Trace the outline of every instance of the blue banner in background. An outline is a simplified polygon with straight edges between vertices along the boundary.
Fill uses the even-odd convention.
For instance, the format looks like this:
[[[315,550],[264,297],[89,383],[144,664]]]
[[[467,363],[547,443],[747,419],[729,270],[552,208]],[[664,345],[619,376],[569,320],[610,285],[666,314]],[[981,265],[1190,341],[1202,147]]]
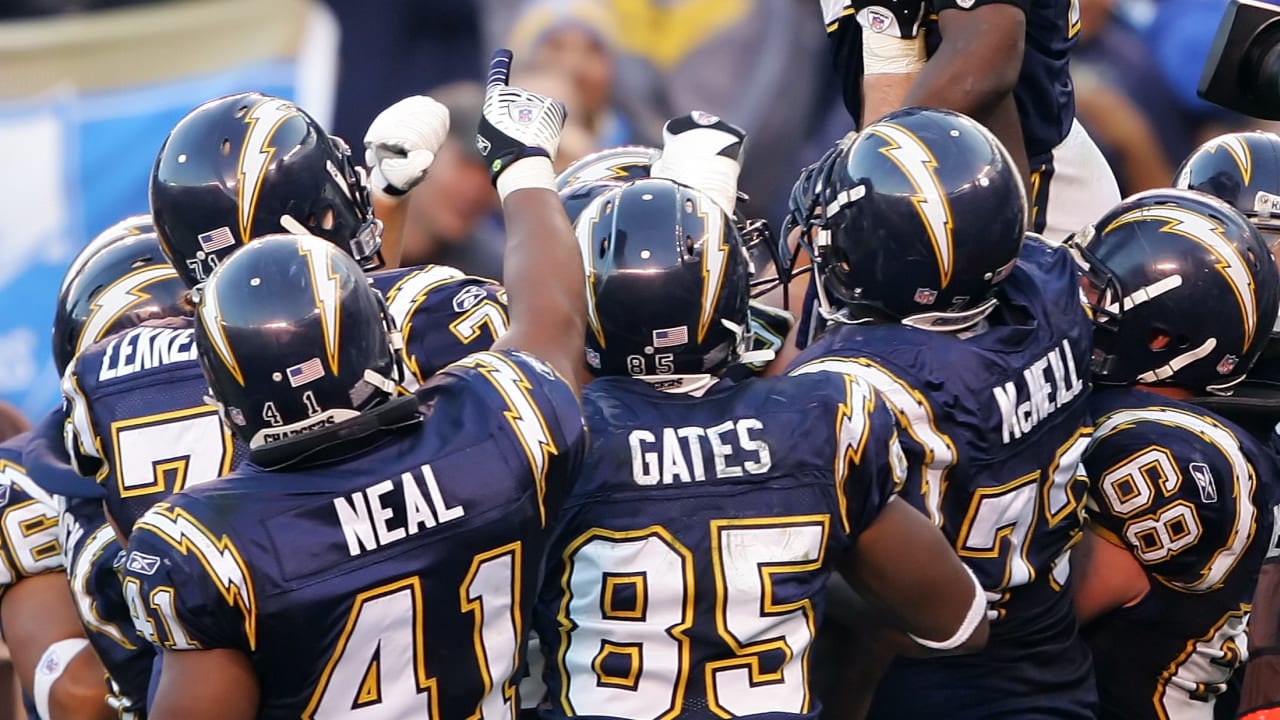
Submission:
[[[147,183],[154,158],[170,128],[191,108],[213,97],[251,89],[295,99],[297,66],[294,60],[274,60],[245,65],[215,73],[164,83],[84,94],[56,93],[29,101],[0,103],[0,142],[6,149],[6,171],[0,175],[0,398],[17,405],[30,419],[39,417],[60,401],[50,344],[57,289],[72,258],[96,233],[127,215],[147,212]]]

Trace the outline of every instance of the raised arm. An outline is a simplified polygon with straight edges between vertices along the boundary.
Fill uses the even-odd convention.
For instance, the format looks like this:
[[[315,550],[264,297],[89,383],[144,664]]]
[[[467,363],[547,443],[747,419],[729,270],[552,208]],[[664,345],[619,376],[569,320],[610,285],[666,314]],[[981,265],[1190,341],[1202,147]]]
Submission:
[[[555,190],[553,162],[565,120],[565,108],[561,102],[507,85],[512,56],[509,50],[498,50],[493,56],[476,145],[490,162],[491,174],[503,206],[507,237],[504,259],[504,282],[509,298],[510,330],[493,347],[526,351],[554,367],[576,392],[580,391],[578,372],[583,363],[586,313],[585,280],[582,259],[574,232]]]

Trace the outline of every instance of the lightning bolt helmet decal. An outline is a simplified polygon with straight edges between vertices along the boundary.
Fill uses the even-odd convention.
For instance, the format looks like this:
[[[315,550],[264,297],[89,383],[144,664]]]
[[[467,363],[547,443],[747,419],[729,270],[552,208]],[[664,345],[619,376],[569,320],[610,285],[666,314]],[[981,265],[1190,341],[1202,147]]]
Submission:
[[[238,192],[239,232],[242,243],[251,240],[250,232],[258,195],[269,164],[275,152],[271,142],[276,130],[289,118],[298,114],[295,106],[288,102],[277,98],[270,98],[256,105],[245,114],[244,119],[247,129],[239,160],[238,175]]]
[[[938,164],[932,153],[914,133],[896,124],[883,122],[868,128],[867,132],[883,138],[889,144],[879,149],[908,177],[916,193],[912,200],[932,242],[936,254],[942,289],[950,283],[954,265],[954,244],[952,214],[946,194],[935,172]]]
[[[1239,249],[1224,236],[1224,227],[1208,217],[1193,210],[1172,205],[1159,205],[1135,210],[1121,216],[1106,227],[1104,232],[1128,223],[1150,220],[1165,223],[1160,230],[1188,238],[1211,252],[1217,259],[1215,266],[1228,283],[1239,306],[1245,330],[1245,346],[1250,345],[1257,325],[1258,317],[1253,275]]]

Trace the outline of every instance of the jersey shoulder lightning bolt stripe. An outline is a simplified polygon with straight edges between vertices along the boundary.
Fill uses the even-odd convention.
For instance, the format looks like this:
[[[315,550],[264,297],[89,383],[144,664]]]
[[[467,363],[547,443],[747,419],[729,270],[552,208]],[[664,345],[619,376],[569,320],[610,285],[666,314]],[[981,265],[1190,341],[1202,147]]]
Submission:
[[[542,362],[515,351],[474,354],[440,372],[418,391],[426,421],[385,436],[356,457],[272,473],[247,464],[227,477],[176,494],[141,518],[130,541],[124,580],[137,628],[168,649],[235,648],[247,653],[264,686],[260,718],[414,717],[433,718],[511,717],[528,609],[532,607],[543,550],[543,523],[555,515],[580,460],[584,433],[579,406],[569,386]]]
[[[88,347],[69,367],[62,383],[66,412],[65,423],[66,445],[73,467],[82,475],[96,479],[106,493],[106,509],[125,533],[144,510],[173,492],[227,474],[246,454],[246,450],[224,426],[215,408],[204,401],[209,387],[198,363],[192,318],[170,318],[143,324]]]
[[[544,673],[550,705],[542,718],[711,717],[816,718],[822,708],[810,692],[809,648],[819,624],[829,572],[891,499],[905,471],[892,414],[867,383],[850,375],[817,371],[800,376],[718,381],[699,396],[667,394],[636,378],[600,377],[583,391],[591,445],[579,481],[554,532],[534,620],[547,664]],[[769,682],[750,683],[742,668],[750,661]]]
[[[909,472],[903,495],[933,519],[986,589],[1000,596],[987,648],[971,656],[896,663],[879,688],[871,717],[990,718],[991,707],[1010,707],[1011,717],[1051,701],[1066,717],[1089,717],[1094,699],[1087,651],[1079,640],[1070,595],[1068,553],[1082,531],[1086,481],[1077,470],[1091,428],[1086,403],[1093,327],[1081,304],[1074,262],[1065,250],[1030,241],[1024,244],[1014,269],[996,292],[999,303],[986,329],[969,337],[893,324],[834,324],[792,364],[793,372],[820,361],[864,379],[882,394],[898,415]],[[990,674],[991,663],[999,663],[1008,670]]]
[[[424,383],[437,372],[472,353],[488,350],[507,330],[509,323],[506,292],[496,281],[464,274],[455,268],[443,265],[426,265],[379,272],[370,274],[374,287],[385,297],[388,311],[404,341],[404,358],[408,371],[406,386],[412,389]]]
[[[1083,630],[1093,652],[1104,718],[1151,720],[1167,718],[1213,718],[1215,701],[1249,655],[1245,632],[1258,575],[1271,540],[1274,520],[1271,509],[1280,495],[1280,470],[1273,455],[1244,431],[1206,410],[1134,388],[1099,390],[1089,401],[1098,425],[1084,462],[1091,479],[1089,517],[1101,538],[1129,551],[1146,572],[1152,589],[1139,603],[1115,610]]]

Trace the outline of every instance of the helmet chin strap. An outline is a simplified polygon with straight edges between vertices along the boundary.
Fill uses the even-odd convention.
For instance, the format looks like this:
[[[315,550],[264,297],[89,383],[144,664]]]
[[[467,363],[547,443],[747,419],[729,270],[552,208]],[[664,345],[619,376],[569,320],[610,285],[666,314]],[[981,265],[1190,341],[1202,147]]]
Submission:
[[[751,336],[747,331],[746,327],[725,319],[721,319],[721,323],[733,333],[737,339],[738,357],[736,363],[742,364],[768,363],[776,357],[775,351],[771,349],[751,350]]]

